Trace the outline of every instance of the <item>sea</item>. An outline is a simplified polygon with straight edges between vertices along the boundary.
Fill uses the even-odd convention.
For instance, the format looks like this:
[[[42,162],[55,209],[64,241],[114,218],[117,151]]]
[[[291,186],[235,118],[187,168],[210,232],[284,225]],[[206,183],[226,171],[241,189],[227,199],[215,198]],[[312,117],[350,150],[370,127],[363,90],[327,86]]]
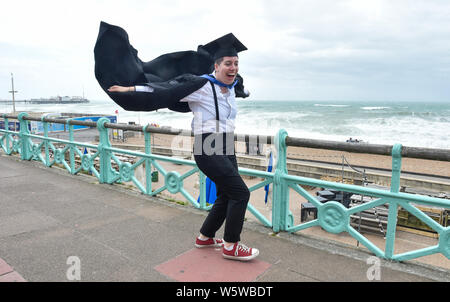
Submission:
[[[238,109],[235,134],[248,134],[274,135],[281,129],[285,129],[290,137],[307,138],[336,141],[359,140],[367,143],[391,145],[399,142],[402,146],[450,149],[450,102],[418,102],[344,101],[265,101],[237,99]],[[55,113],[64,113],[68,112],[97,114],[116,115],[119,123],[133,122],[140,125],[153,124],[181,129],[191,129],[192,113],[179,113],[164,109],[152,112],[143,112],[125,111],[110,99],[102,100],[92,100],[86,104],[36,104],[16,103],[16,111],[29,111]],[[8,113],[12,111],[12,104],[0,104],[0,113]]]

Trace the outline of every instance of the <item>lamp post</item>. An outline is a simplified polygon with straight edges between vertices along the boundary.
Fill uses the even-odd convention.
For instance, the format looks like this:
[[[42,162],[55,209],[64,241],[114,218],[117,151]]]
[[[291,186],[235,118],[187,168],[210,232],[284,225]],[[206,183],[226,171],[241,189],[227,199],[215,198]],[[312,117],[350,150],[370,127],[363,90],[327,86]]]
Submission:
[[[11,93],[12,93],[13,107],[13,113],[14,115],[16,111],[15,108],[15,93],[19,92],[14,90],[14,86],[13,73],[11,73],[11,78],[12,90],[8,92]]]

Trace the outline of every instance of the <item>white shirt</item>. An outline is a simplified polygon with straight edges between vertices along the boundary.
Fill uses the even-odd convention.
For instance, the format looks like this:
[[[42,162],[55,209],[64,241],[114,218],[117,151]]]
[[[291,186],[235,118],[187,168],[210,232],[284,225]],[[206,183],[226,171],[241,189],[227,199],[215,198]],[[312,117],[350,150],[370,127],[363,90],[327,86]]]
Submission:
[[[194,134],[211,133],[216,133],[216,114],[213,91],[209,80],[204,86],[179,101],[182,102],[188,102],[189,107],[194,115],[191,125]],[[222,93],[219,85],[214,84],[216,90],[219,112],[219,132],[234,132],[235,128],[235,121],[237,113],[237,109],[235,99],[235,93],[234,89],[228,89],[227,93]],[[136,86],[136,91],[147,91],[147,86]]]

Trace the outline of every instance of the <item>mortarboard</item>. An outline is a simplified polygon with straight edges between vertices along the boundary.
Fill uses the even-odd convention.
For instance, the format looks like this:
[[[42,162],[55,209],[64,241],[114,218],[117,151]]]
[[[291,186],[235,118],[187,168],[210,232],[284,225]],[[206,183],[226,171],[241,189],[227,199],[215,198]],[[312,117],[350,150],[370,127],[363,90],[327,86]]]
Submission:
[[[198,52],[203,50],[207,52],[213,59],[215,61],[220,58],[226,56],[237,56],[237,53],[248,49],[231,33],[223,36],[205,45],[200,45],[198,48]]]

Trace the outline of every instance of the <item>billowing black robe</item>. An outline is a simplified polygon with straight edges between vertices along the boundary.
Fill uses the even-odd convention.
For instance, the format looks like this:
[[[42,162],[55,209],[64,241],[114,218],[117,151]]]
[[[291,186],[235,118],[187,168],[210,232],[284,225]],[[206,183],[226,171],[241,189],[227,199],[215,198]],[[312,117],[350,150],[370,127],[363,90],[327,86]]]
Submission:
[[[164,108],[179,112],[189,112],[190,110],[187,103],[178,101],[205,85],[208,80],[199,75],[210,74],[214,69],[214,63],[210,55],[200,47],[195,51],[183,51],[164,54],[148,62],[141,61],[138,56],[138,52],[129,42],[128,35],[125,30],[120,27],[101,22],[99,32],[94,50],[95,62],[95,76],[102,88],[114,102],[126,110],[133,111],[151,111]],[[153,87],[153,92],[110,92],[106,89],[114,85],[126,86],[145,85]],[[246,97],[249,95],[244,92],[243,79],[238,75],[238,83],[235,87],[236,97]]]

